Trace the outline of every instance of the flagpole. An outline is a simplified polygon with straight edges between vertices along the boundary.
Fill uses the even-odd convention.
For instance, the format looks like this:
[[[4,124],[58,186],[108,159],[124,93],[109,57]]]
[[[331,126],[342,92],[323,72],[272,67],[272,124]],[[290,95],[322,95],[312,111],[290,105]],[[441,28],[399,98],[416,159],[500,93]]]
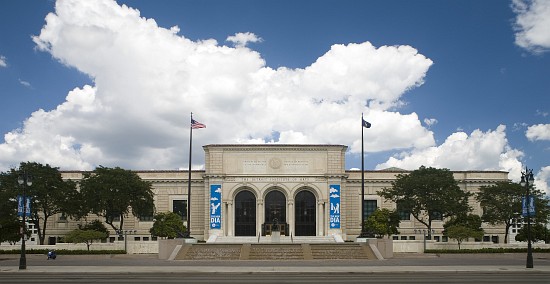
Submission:
[[[362,135],[361,150],[362,148],[361,157],[361,230],[360,237],[365,237],[364,222],[365,224],[364,215],[364,193],[365,189],[364,182],[364,123],[363,112],[362,114],[361,123]]]
[[[192,133],[193,128],[191,124],[193,120],[192,117],[192,111],[191,113],[190,133],[189,154],[188,176],[188,180],[187,201],[187,229],[185,235],[187,238],[191,237],[191,230],[190,232],[191,224],[191,217],[190,219],[191,212],[190,208],[191,202],[191,176],[192,154]]]

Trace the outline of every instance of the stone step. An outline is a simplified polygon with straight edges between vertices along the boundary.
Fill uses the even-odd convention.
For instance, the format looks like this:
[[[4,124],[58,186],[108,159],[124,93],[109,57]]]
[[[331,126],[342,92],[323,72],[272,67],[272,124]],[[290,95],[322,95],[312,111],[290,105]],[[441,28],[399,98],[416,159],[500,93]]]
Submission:
[[[346,243],[344,244],[311,244],[310,247],[313,260],[314,259],[368,259],[369,255],[368,251],[370,248],[364,244],[352,243]]]
[[[242,245],[238,244],[233,245],[225,244],[220,245],[206,244],[192,244],[184,245],[178,256],[174,259],[179,260],[237,260],[240,258]]]
[[[293,260],[316,259],[364,259],[373,258],[373,254],[368,245],[357,243],[338,243],[290,244],[282,244],[257,243],[253,244],[188,244],[184,245],[176,257],[175,260],[277,260]]]
[[[297,244],[252,244],[250,248],[249,259],[252,260],[304,260],[304,254],[301,245]]]
[[[214,242],[210,242],[208,243],[223,244],[252,244],[257,243],[266,244],[275,243],[271,236],[251,237],[238,237],[218,236]],[[334,237],[330,236],[292,236],[294,237],[286,236],[280,236],[277,243],[288,244],[294,243],[298,244],[317,243],[335,243]]]

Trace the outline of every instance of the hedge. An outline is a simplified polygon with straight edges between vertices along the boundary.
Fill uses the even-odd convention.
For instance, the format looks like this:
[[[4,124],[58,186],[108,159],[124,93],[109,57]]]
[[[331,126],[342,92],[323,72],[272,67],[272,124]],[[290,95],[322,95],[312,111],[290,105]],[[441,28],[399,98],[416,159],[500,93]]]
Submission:
[[[89,250],[91,251],[85,250],[66,250],[55,250],[58,255],[100,255],[107,254],[105,255],[116,254],[126,254],[125,250]],[[26,254],[46,254],[50,249],[26,249]],[[22,250],[18,249],[12,250],[0,250],[0,254],[20,254]]]
[[[481,249],[459,249],[461,250],[455,249],[430,249],[425,251],[426,253],[443,254],[457,254],[480,253],[526,253],[528,248],[483,248]],[[532,248],[532,252],[543,253],[550,253],[550,248]]]

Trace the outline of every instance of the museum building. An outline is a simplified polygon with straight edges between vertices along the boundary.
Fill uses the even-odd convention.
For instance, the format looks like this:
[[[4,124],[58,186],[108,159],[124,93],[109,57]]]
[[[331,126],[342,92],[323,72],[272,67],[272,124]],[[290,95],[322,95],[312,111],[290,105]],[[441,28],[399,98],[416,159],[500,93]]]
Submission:
[[[401,169],[371,170],[364,172],[364,199],[362,200],[362,176],[360,170],[345,170],[346,145],[294,145],[278,144],[244,145],[214,144],[203,146],[205,157],[205,170],[193,170],[190,175],[188,171],[168,170],[135,171],[143,180],[151,182],[155,196],[155,210],[159,212],[176,211],[187,224],[187,205],[190,199],[190,219],[191,236],[199,240],[210,241],[268,236],[272,233],[274,224],[278,225],[282,237],[334,238],[341,241],[354,241],[360,233],[362,201],[366,219],[376,208],[398,209],[395,203],[385,201],[376,193],[386,187],[390,187],[398,174],[405,174],[409,172]],[[476,193],[480,187],[508,180],[508,173],[501,171],[452,171],[461,189]],[[401,221],[399,227],[400,234],[392,237],[399,240],[422,239],[418,235],[425,226],[416,221],[409,213],[399,211]],[[131,215],[124,219],[124,229],[135,230],[134,240],[151,240],[149,230],[153,223],[152,216],[135,217]],[[47,243],[55,243],[56,239],[76,227],[76,222],[68,220],[62,216],[56,216],[48,226]],[[485,233],[483,241],[502,242],[504,238],[504,228],[484,225]],[[447,241],[442,233],[444,220],[437,220],[432,223],[434,240]],[[84,171],[63,171],[62,175],[64,179],[78,180],[83,177]],[[481,208],[472,196],[470,203],[474,209],[473,214],[482,215]],[[188,193],[190,181],[190,198]]]

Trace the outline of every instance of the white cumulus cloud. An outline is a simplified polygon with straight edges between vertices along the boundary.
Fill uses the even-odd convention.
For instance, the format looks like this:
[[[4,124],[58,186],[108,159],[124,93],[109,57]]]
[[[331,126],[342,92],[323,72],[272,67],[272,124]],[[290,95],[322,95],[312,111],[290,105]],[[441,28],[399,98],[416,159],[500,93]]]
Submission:
[[[398,112],[402,96],[409,90],[423,84],[425,75],[433,62],[410,46],[373,46],[370,42],[336,44],[309,66],[295,69],[282,67],[275,69],[267,66],[260,53],[250,49],[224,46],[212,39],[193,41],[178,33],[178,28],[160,28],[154,20],[141,17],[139,11],[110,0],[85,1],[58,0],[54,12],[47,15],[44,27],[33,39],[39,50],[49,53],[61,63],[89,75],[95,83],[69,90],[64,102],[52,111],[37,110],[25,121],[23,127],[5,134],[5,143],[0,144],[0,169],[28,160],[46,163],[66,169],[90,169],[97,165],[118,166],[134,169],[170,169],[187,167],[190,115],[209,127],[193,132],[193,168],[200,167],[204,161],[201,145],[216,143],[325,143],[350,145],[352,154],[361,151],[360,113],[373,125],[368,131],[367,150],[374,151],[431,147],[435,144],[432,132],[425,128],[416,113],[402,114]],[[260,39],[252,34],[239,38],[237,33],[232,40],[236,45]]]
[[[430,127],[438,123],[438,120],[434,118],[426,118],[425,117],[424,122],[428,127]]]
[[[7,60],[5,56],[0,55],[0,67],[7,67]]]
[[[245,32],[247,33],[236,33],[235,35],[227,37],[226,41],[228,41],[234,43],[235,47],[244,47],[250,42],[255,43],[264,41],[261,38],[254,34],[249,32]]]
[[[475,130],[469,135],[464,132],[456,132],[450,135],[441,145],[417,149],[406,151],[394,157],[389,158],[386,162],[376,166],[377,170],[392,167],[414,170],[423,165],[441,168],[448,168],[452,170],[497,170],[510,171],[510,179],[518,179],[521,174],[521,163],[519,160],[524,154],[520,151],[509,147],[505,132],[506,128],[503,124],[494,129],[486,132],[479,130]]]
[[[550,166],[548,166],[541,168],[541,169],[536,175],[534,184],[536,188],[546,193],[546,195],[550,197],[550,188],[548,185],[550,182]]]
[[[529,126],[526,132],[526,136],[529,140],[533,141],[538,140],[550,140],[550,124],[537,124],[539,125],[535,125]]]
[[[517,15],[514,27],[516,30],[516,37],[515,41],[517,45],[530,51],[537,53],[549,50],[550,46],[550,1],[546,0],[512,0],[512,6],[513,10]]]

